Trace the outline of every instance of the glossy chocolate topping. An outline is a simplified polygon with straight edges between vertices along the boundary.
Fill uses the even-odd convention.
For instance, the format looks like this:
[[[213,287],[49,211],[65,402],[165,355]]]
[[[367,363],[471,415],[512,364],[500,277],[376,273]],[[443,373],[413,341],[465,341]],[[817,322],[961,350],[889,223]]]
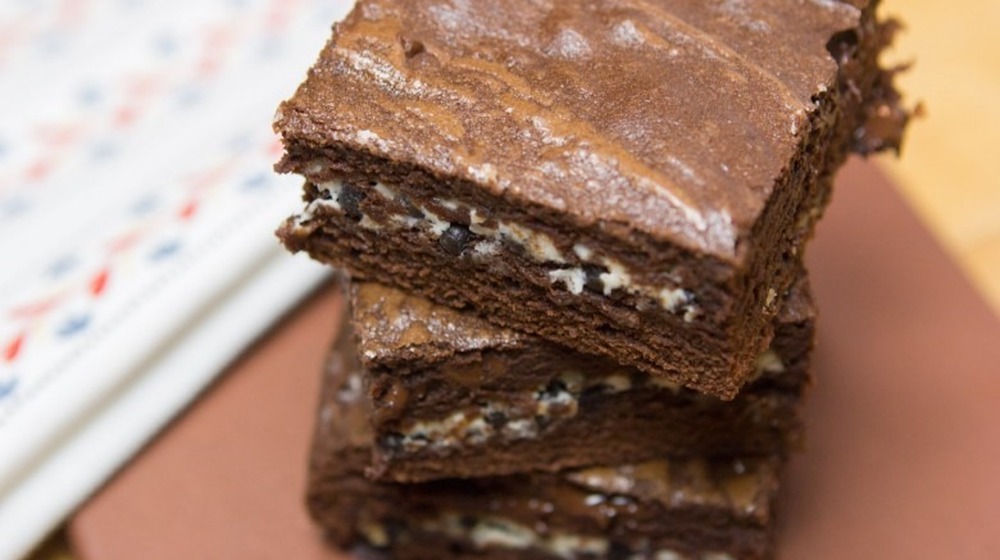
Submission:
[[[519,203],[571,215],[579,228],[591,225],[632,230],[731,260],[760,216],[779,178],[807,134],[816,96],[838,88],[838,66],[825,47],[834,35],[857,26],[862,12],[854,5],[834,0],[734,2],[684,0],[542,0],[531,2],[476,2],[460,0],[363,0],[336,32],[294,97],[280,106],[274,125],[287,143],[320,148],[333,145],[421,167],[440,177],[458,177]]]
[[[365,366],[377,362],[386,364],[418,358],[432,361],[446,358],[458,351],[471,351],[489,348],[500,349],[518,346],[531,337],[510,330],[497,327],[469,313],[463,313],[441,305],[436,305],[424,298],[375,283],[351,282],[350,293],[352,326],[357,335],[357,352]]]

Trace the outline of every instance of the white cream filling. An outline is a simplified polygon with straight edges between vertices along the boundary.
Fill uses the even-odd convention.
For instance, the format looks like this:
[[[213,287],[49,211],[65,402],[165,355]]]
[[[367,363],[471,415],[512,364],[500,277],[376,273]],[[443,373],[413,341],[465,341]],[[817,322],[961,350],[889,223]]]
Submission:
[[[381,225],[373,220],[370,219],[367,215],[363,215],[359,222],[359,226],[363,228],[371,230],[376,231],[383,229]]]
[[[773,375],[782,373],[786,371],[786,367],[780,355],[773,349],[773,348],[769,348],[757,356],[754,374],[750,377],[749,381],[755,381],[764,375],[769,374]]]
[[[631,277],[622,265],[611,259],[604,259],[603,263],[609,272],[600,273],[599,277],[603,285],[603,291],[604,295],[610,295],[615,289],[628,289],[632,284]],[[673,311],[672,308],[667,310]]]
[[[460,410],[439,419],[414,421],[398,433],[401,438],[400,443],[406,452],[414,452],[425,448],[440,449],[464,444],[475,445],[486,443],[490,437],[498,436],[508,440],[530,439],[538,436],[543,426],[550,422],[575,417],[579,411],[579,396],[584,388],[582,373],[568,372],[559,377],[565,388],[540,387],[531,394],[522,394],[520,401],[526,397],[535,399],[535,406],[527,411],[516,409],[506,403],[490,402],[474,411]],[[612,374],[593,384],[603,386],[606,393],[617,393],[631,389],[631,380],[625,374]],[[494,414],[501,414],[506,420],[496,427],[487,420]]]
[[[382,548],[390,544],[388,535],[385,529],[381,524],[369,522],[359,524],[358,529],[362,537],[371,545]]]
[[[524,418],[510,421],[505,424],[502,429],[502,433],[510,439],[529,439],[537,437],[539,427],[537,422],[531,419]]]
[[[296,226],[301,227],[307,222],[311,220],[314,216],[316,209],[322,206],[334,209],[339,212],[344,211],[337,200],[342,190],[342,183],[338,181],[332,181],[315,185],[322,191],[326,192],[327,196],[323,198],[318,198],[310,202],[306,207],[303,212],[296,216]]]
[[[756,361],[756,367],[758,374],[765,373],[769,373],[773,374],[785,372],[785,366],[780,356],[773,349],[769,348],[760,354]]]
[[[421,207],[420,209],[427,221],[428,229],[429,233],[435,238],[439,238],[451,225],[451,223],[441,218],[429,210]]]
[[[349,403],[356,402],[363,394],[363,381],[359,373],[353,373],[348,376],[346,383],[337,390],[337,399],[342,402]]]
[[[415,421],[399,433],[405,452],[413,452],[426,448],[439,449],[465,444],[477,445],[486,443],[490,437],[499,436],[509,440],[537,438],[544,424],[574,417],[579,413],[579,396],[588,386],[584,375],[576,371],[567,371],[558,377],[564,387],[556,389],[541,387],[531,394],[522,393],[516,401],[534,397],[535,407],[527,411],[517,410],[505,403],[489,402],[475,411],[461,410],[439,419]],[[768,348],[757,357],[755,379],[764,374],[775,374],[785,372],[785,367],[781,358],[774,349]],[[625,373],[612,373],[588,385],[600,386],[605,393],[614,394],[631,390],[634,386],[631,377]],[[677,393],[683,389],[680,385],[659,376],[647,376],[645,383]],[[490,416],[497,413],[502,414],[507,420],[498,428],[486,421]]]
[[[504,240],[517,244],[536,262],[566,265],[569,261],[548,234],[511,222],[497,221],[496,227],[488,227],[476,208],[469,208],[454,200],[439,199],[434,202],[441,207],[451,211],[468,208],[470,223],[467,229],[474,234],[486,238],[475,243],[472,248],[473,258],[483,258],[495,255],[500,251]],[[586,264],[602,266],[607,270],[598,276],[604,296],[609,296],[617,290],[623,290],[631,294],[655,300],[668,312],[683,312],[683,319],[689,322],[698,316],[698,309],[690,292],[678,286],[656,287],[636,283],[625,266],[614,259],[598,256],[587,245],[577,244],[572,249],[577,258]],[[370,230],[393,229],[424,229],[434,240],[439,238],[453,225],[428,208],[417,205],[417,209],[422,217],[407,215],[393,215],[384,225],[363,214],[359,226]],[[296,224],[300,227],[313,218],[316,209],[321,206],[343,211],[337,200],[343,188],[341,181],[335,180],[316,185],[329,196],[312,201],[296,219]],[[566,290],[575,295],[583,293],[587,279],[585,270],[579,266],[566,266],[548,272],[549,283],[563,285]],[[382,183],[376,183],[373,191],[387,200],[397,200],[398,193]]]
[[[545,534],[507,518],[489,516],[470,519],[454,513],[445,513],[440,518],[423,521],[418,528],[424,532],[440,534],[452,539],[470,542],[478,549],[495,548],[518,550],[537,550],[568,560],[584,557],[602,557],[608,554],[611,545],[608,539],[601,536],[583,535],[560,531],[551,531]],[[694,559],[667,548],[654,551],[634,552],[628,560],[734,560],[731,555],[721,552],[707,552]],[[371,544],[377,547],[388,546],[388,536],[384,527],[367,522],[358,531]],[[644,541],[641,548],[648,547],[648,541]]]
[[[574,252],[581,260],[586,261],[591,261],[594,255],[592,250],[588,247],[584,245],[580,244],[575,244],[573,248]]]
[[[391,200],[395,200],[396,196],[396,193],[381,183],[376,183],[375,187],[376,191],[380,193],[384,198]]]
[[[495,240],[487,240],[485,241],[480,241],[476,243],[473,249],[475,256],[482,257],[492,256],[499,253],[501,248],[501,243]]]
[[[560,390],[553,396],[539,399],[536,409],[536,415],[559,417],[574,417],[578,412],[578,397],[572,394],[567,390]]]
[[[777,292],[773,288],[769,288],[766,295],[766,299],[764,305],[764,310],[770,309],[774,303],[777,297]]]
[[[403,215],[391,215],[391,220],[397,224],[407,229],[415,229],[418,225],[420,219],[413,216]]]
[[[495,517],[487,517],[476,519],[474,525],[463,524],[460,516],[453,514],[446,514],[440,520],[424,522],[422,529],[426,531],[442,533],[451,538],[469,541],[479,548],[493,547],[519,550],[532,549],[539,550],[569,560],[585,555],[602,556],[606,554],[610,545],[606,538],[601,537],[577,535],[563,532],[554,532],[544,535],[514,521]]]
[[[585,272],[580,268],[572,268],[568,269],[560,269],[549,271],[548,275],[551,283],[563,283],[568,291],[575,295],[582,293],[586,280]]]
[[[423,420],[413,422],[409,429],[402,432],[402,446],[408,451],[415,451],[428,446],[435,448],[450,447],[465,442],[472,444],[481,443],[487,439],[493,433],[493,428],[485,422],[485,414],[479,415],[470,415],[464,411],[459,411],[439,420]]]
[[[615,393],[624,392],[630,390],[632,386],[631,378],[625,374],[615,374],[605,378],[600,384],[608,388],[608,392]]]
[[[658,299],[663,307],[669,311],[674,311],[680,306],[689,302],[690,294],[684,290],[679,288],[672,289],[664,288],[658,293]]]
[[[578,394],[584,389],[584,385],[586,378],[583,373],[573,370],[569,370],[559,376],[559,380],[566,386],[567,390],[573,393]]]
[[[490,235],[499,238],[503,238],[511,240],[525,248],[534,260],[540,262],[546,262],[565,263],[566,261],[562,254],[555,245],[551,237],[546,234],[533,231],[517,224],[499,221],[497,229]],[[484,231],[489,231],[489,228],[480,227]]]
[[[675,393],[679,392],[681,389],[680,385],[660,376],[650,376],[649,381],[652,385],[669,390]]]

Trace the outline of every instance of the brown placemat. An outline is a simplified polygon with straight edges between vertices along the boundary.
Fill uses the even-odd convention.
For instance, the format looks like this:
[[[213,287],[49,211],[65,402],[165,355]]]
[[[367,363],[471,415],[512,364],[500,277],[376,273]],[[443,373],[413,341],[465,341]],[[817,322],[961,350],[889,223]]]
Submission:
[[[333,288],[327,288],[307,301],[229,369],[220,382],[84,506],[69,522],[68,533],[79,559],[155,560],[278,559],[314,560],[344,558],[326,548],[306,516],[304,506],[306,455],[319,390],[320,372],[335,331],[335,322],[343,301]]]
[[[808,255],[821,313],[816,369],[820,380],[809,401],[809,449],[793,461],[782,499],[781,557],[787,559],[1000,558],[1000,477],[994,476],[1000,456],[1000,323],[885,180],[872,166],[853,160],[841,175],[835,200]],[[340,301],[329,291],[306,304],[231,370],[225,379],[70,520],[70,536],[83,560],[259,558],[343,558],[325,548],[302,508],[305,460],[322,358],[332,334],[332,318]]]

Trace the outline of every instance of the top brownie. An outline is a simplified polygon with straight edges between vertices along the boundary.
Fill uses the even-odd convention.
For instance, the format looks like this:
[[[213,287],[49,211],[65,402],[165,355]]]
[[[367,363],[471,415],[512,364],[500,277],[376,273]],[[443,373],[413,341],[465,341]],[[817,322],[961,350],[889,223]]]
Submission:
[[[661,0],[531,1],[362,0],[335,32],[296,94],[278,108],[275,123],[287,150],[278,170],[305,175],[307,208],[279,231],[287,247],[348,268],[356,275],[411,290],[456,307],[469,307],[494,322],[611,358],[709,393],[731,398],[751,373],[757,353],[766,344],[780,297],[792,281],[799,250],[828,196],[832,174],[854,146],[870,149],[892,144],[864,134],[865,120],[883,106],[898,114],[888,81],[875,62],[887,34],[862,2],[765,0],[753,3]]]

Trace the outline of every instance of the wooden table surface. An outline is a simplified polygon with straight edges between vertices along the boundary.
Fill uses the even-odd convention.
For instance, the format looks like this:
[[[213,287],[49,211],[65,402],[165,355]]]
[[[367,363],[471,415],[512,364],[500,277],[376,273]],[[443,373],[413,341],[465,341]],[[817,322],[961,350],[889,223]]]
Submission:
[[[920,101],[924,105],[925,117],[914,122],[909,131],[902,158],[880,157],[878,162],[892,177],[919,214],[980,290],[996,312],[1000,315],[1000,182],[995,169],[1000,160],[1000,112],[995,97],[1000,91],[1000,41],[994,24],[1000,20],[1000,3],[989,0],[966,0],[959,4],[921,0],[883,0],[882,14],[905,20],[906,28],[897,38],[895,48],[886,54],[885,62],[916,62],[898,81],[910,104]],[[58,531],[29,560],[72,560],[73,556],[62,532]]]

